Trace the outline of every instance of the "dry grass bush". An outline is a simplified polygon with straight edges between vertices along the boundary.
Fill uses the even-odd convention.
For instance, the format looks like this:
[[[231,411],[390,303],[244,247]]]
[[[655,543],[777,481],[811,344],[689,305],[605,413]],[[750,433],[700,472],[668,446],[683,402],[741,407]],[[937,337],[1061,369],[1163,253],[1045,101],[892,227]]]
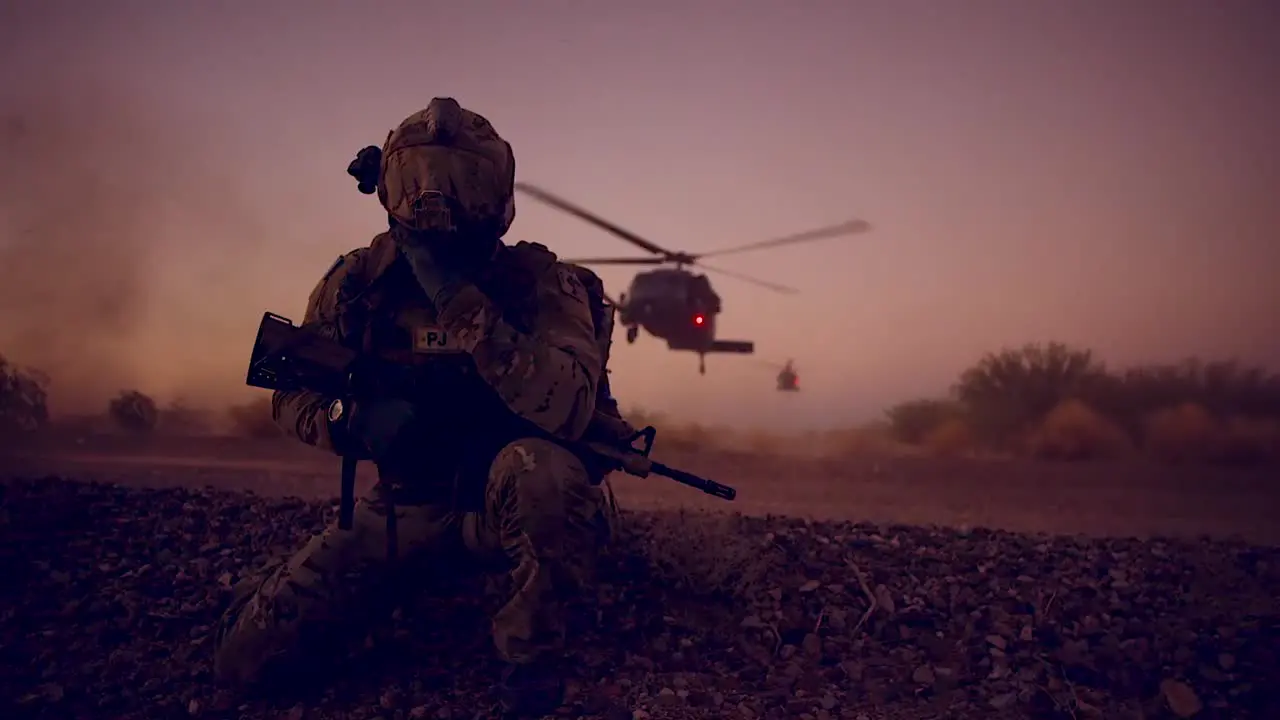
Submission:
[[[1266,418],[1232,417],[1221,421],[1205,408],[1195,403],[1184,403],[1158,411],[1149,416],[1144,438],[1146,451],[1152,456],[1169,463],[1201,463],[1250,464],[1280,461],[1280,421]]]
[[[151,397],[136,390],[122,391],[122,393],[110,401],[106,413],[119,428],[128,432],[141,434],[150,433],[156,428],[159,418],[159,412],[156,402]]]
[[[931,429],[924,437],[922,444],[930,453],[941,456],[957,456],[969,453],[974,447],[974,437],[969,425],[962,418],[954,417],[944,421],[938,426]]]
[[[1236,417],[1228,420],[1222,430],[1219,449],[1219,460],[1228,463],[1246,464],[1270,462],[1280,462],[1280,420]]]
[[[976,450],[1025,452],[1048,459],[1078,459],[1126,454],[1136,444],[1155,459],[1174,462],[1257,462],[1277,460],[1274,438],[1280,418],[1280,375],[1230,362],[1203,362],[1195,360],[1111,372],[1087,350],[1074,349],[1059,342],[988,354],[962,373],[949,399],[911,401],[890,409],[887,414],[896,438],[929,449],[949,433],[958,434],[950,419],[963,418]],[[1234,418],[1224,424],[1214,418]]]
[[[1153,457],[1170,463],[1203,462],[1216,458],[1220,454],[1219,447],[1223,437],[1218,422],[1203,406],[1193,402],[1185,402],[1175,406],[1158,410],[1148,416],[1143,437],[1143,449]]]
[[[887,427],[893,438],[905,444],[916,445],[923,444],[929,434],[950,420],[962,416],[962,407],[952,400],[919,399],[902,403],[890,408],[886,411]]]
[[[1011,443],[1030,428],[1038,427],[1053,410],[1072,398],[1088,398],[1097,393],[1108,377],[1104,366],[1087,350],[1075,350],[1062,343],[1050,343],[1046,345],[1030,344],[1018,349],[1008,349],[986,355],[972,367],[964,371],[953,388],[953,394],[961,406],[971,431],[984,444],[995,446]]]
[[[1080,400],[1072,399],[1061,403],[1048,414],[1038,428],[1030,434],[1027,441],[1029,454],[1043,459],[1073,461],[1115,458],[1130,453],[1132,445],[1128,435],[1119,425],[1099,413]]]
[[[270,399],[263,397],[242,404],[231,406],[226,412],[229,430],[234,436],[253,439],[272,439],[284,437],[284,433],[273,419]]]

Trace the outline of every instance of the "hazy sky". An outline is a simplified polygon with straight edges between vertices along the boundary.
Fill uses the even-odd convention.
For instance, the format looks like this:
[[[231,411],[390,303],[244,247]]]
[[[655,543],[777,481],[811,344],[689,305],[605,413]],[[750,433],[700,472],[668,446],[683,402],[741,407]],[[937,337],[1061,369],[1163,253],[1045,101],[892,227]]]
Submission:
[[[107,259],[124,257],[144,318],[113,331],[111,373],[157,393],[244,396],[243,370],[254,327],[264,308],[300,318],[308,292],[338,254],[366,243],[384,225],[381,209],[343,172],[351,157],[436,96],[449,95],[489,118],[515,149],[519,178],[555,191],[669,248],[695,251],[763,239],[858,216],[874,224],[870,234],[724,259],[724,267],[802,288],[802,295],[783,296],[727,278],[715,280],[725,302],[720,335],[757,341],[758,357],[710,356],[707,376],[697,376],[695,355],[671,352],[649,335],[628,346],[618,331],[612,365],[619,400],[699,419],[781,427],[838,424],[875,416],[889,402],[944,390],[960,369],[990,349],[1053,338],[1090,346],[1116,365],[1195,354],[1280,363],[1280,101],[1280,13],[1270,1],[987,0],[580,2],[373,2],[70,2],[9,0],[0,15],[0,105],[8,116],[52,106],[79,142],[112,144],[88,170],[51,169],[36,235],[70,222],[97,253],[58,251],[84,284],[119,274]],[[523,199],[509,241],[536,240],[567,256],[634,252],[593,227]],[[124,249],[107,251],[95,210],[77,209],[78,173],[101,174],[138,209]],[[803,392],[777,393],[766,360],[797,359]],[[59,337],[62,355],[88,362],[104,349]],[[111,291],[63,312],[62,322],[110,307]],[[611,292],[623,290],[631,271],[598,268]],[[9,297],[0,334],[12,344],[15,308]],[[129,142],[99,137],[110,125]]]

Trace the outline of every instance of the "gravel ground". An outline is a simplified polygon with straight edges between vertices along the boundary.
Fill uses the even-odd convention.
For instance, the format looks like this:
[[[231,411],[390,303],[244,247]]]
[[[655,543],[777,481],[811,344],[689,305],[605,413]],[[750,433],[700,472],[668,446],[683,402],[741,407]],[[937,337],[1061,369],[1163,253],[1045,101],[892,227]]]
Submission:
[[[573,645],[580,661],[563,714],[611,718],[971,718],[1280,717],[1280,549],[1209,541],[1107,540],[687,513],[630,513],[625,530]],[[242,704],[211,684],[208,631],[228,599],[228,585],[270,555],[288,552],[333,516],[333,504],[174,488],[144,490],[39,477],[0,484],[0,717],[81,718],[488,718],[487,689],[495,676],[484,616],[493,602],[476,580],[428,591],[370,636],[359,662],[309,697],[281,697]]]

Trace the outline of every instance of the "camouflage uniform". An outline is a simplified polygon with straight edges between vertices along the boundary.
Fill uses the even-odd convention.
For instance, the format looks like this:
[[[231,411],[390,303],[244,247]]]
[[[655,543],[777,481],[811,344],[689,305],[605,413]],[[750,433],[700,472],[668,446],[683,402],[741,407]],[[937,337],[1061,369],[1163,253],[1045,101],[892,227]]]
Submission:
[[[461,434],[426,444],[406,462],[379,463],[379,484],[356,504],[351,531],[330,527],[289,560],[240,583],[217,633],[215,671],[222,680],[249,685],[301,658],[331,649],[349,626],[372,611],[387,611],[386,596],[408,572],[420,576],[425,565],[503,565],[510,575],[512,596],[493,618],[493,638],[500,656],[517,665],[547,660],[563,648],[563,603],[592,576],[595,562],[616,521],[616,508],[604,474],[555,442],[526,435],[479,450],[480,465],[452,457],[450,450],[469,442],[470,420],[457,420]],[[303,322],[325,328],[367,353],[420,368],[470,358],[475,373],[508,410],[554,436],[576,441],[590,434],[594,412],[618,415],[605,372],[612,318],[594,273],[558,262],[550,251],[537,244],[498,245],[493,261],[438,310],[407,269],[390,234],[384,232],[369,245],[342,256],[311,293]],[[331,399],[307,391],[277,392],[272,401],[274,419],[287,433],[313,446],[339,451],[342,444],[325,416]],[[388,138],[378,196],[395,218],[398,187],[412,177],[411,164],[452,161],[450,156],[396,156],[396,143],[415,131],[415,115]],[[472,403],[458,402],[428,410],[441,416],[442,434]],[[482,119],[469,113],[469,131],[491,142],[498,137]],[[493,193],[460,194],[465,202],[494,204]],[[499,236],[513,214],[508,196]],[[394,507],[394,537],[386,519]],[[388,556],[388,540],[395,542],[395,559]]]

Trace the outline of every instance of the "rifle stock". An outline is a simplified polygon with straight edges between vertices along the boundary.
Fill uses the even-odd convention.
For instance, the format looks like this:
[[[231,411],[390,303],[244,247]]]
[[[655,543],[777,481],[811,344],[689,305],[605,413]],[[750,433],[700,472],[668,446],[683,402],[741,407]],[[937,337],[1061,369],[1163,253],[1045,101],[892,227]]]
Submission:
[[[249,386],[272,390],[291,391],[305,389],[337,398],[349,398],[359,393],[369,378],[362,378],[356,368],[362,359],[360,355],[312,328],[295,326],[290,319],[267,311],[263,316],[252,351],[246,381]],[[724,500],[735,500],[735,488],[654,461],[649,457],[657,430],[650,426],[633,433],[628,425],[619,418],[597,412],[593,422],[593,438],[574,442],[553,436],[525,421],[529,434],[545,438],[577,453],[587,455],[608,471],[621,471],[642,478],[657,474]],[[343,494],[339,520],[350,522],[350,505],[354,503],[354,459],[343,457]],[[397,368],[385,361],[375,370],[395,374]],[[636,441],[643,441],[642,447],[636,447]]]

